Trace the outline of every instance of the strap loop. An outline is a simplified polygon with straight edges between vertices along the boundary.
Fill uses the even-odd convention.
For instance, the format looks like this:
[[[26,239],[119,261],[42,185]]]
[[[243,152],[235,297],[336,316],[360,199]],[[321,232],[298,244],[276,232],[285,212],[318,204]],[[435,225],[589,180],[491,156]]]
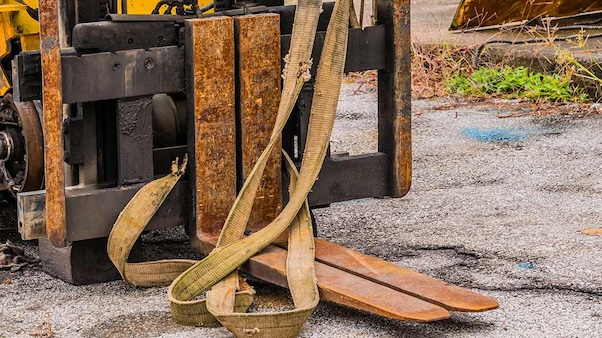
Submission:
[[[288,203],[280,214],[267,226],[255,233],[243,238],[245,230],[266,163],[282,132],[304,83],[308,80],[314,39],[321,8],[321,0],[300,0],[297,6],[289,53],[286,58],[282,95],[276,122],[268,145],[259,158],[241,190],[225,222],[215,250],[201,261],[181,260],[167,260],[135,264],[127,263],[127,258],[134,243],[183,173],[187,159],[182,165],[172,164],[172,174],[149,183],[136,194],[120,215],[111,233],[108,246],[109,255],[125,281],[140,286],[160,286],[173,281],[169,287],[168,294],[174,320],[182,324],[208,326],[220,323],[237,337],[296,337],[319,301],[314,268],[314,241],[307,196],[319,173],[327,150],[334,122],[346,56],[350,0],[337,0],[328,28],[317,75],[306,147],[300,175],[289,157],[284,153],[285,162],[290,178],[290,195]],[[289,239],[287,262],[287,277],[295,306],[294,310],[275,313],[245,313],[252,302],[254,291],[238,279],[237,268],[272,242],[288,227]],[[206,299],[195,299],[206,291]]]

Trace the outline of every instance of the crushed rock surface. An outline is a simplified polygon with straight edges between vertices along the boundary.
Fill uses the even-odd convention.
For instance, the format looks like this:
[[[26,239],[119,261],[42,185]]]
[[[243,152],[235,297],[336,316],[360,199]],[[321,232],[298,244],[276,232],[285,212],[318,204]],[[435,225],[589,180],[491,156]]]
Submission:
[[[301,337],[598,337],[602,331],[602,238],[581,234],[584,229],[602,227],[602,119],[601,115],[498,118],[496,107],[474,112],[432,110],[434,102],[416,101],[413,125],[413,185],[409,194],[401,199],[367,199],[334,204],[327,208],[314,210],[320,237],[496,298],[500,301],[500,309],[483,313],[454,313],[450,319],[433,323],[411,323],[392,320],[327,303],[321,303],[303,329]],[[54,337],[230,337],[224,328],[192,328],[175,324],[170,318],[166,288],[136,288],[121,281],[85,286],[72,286],[45,274],[39,265],[32,265],[16,272],[0,271],[0,337],[25,337],[50,331],[42,323],[49,322]],[[357,85],[348,84],[344,86],[331,145],[333,151],[355,154],[377,150],[376,92],[354,94]],[[198,257],[191,253],[183,229],[176,229],[145,235],[145,246],[148,259],[158,259],[165,250],[173,257]],[[254,311],[290,308],[287,290],[252,280],[259,296]],[[6,229],[13,221],[9,205],[1,204],[1,229]],[[35,243],[19,241],[31,257],[38,257]],[[18,240],[18,235],[11,231],[1,230],[0,240]]]

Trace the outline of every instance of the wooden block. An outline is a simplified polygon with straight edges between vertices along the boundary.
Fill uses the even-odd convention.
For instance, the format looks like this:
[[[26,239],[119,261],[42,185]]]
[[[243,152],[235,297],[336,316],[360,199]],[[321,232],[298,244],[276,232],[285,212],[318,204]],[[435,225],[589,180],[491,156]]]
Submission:
[[[254,165],[268,143],[273,129],[278,111],[280,96],[281,70],[280,53],[280,17],[276,14],[263,14],[237,17],[235,23],[235,29],[237,40],[237,63],[238,89],[237,115],[238,129],[240,140],[240,170],[238,174],[240,188],[249,175]],[[248,227],[252,231],[260,229],[274,220],[281,210],[282,202],[281,141],[274,149],[264,171],[262,182],[256,197]]]
[[[191,167],[188,173],[192,176],[191,183],[192,200],[191,227],[196,228],[197,238],[218,234],[235,199],[236,191],[236,153],[235,114],[234,19],[227,17],[210,18],[186,20],[186,45],[187,85],[188,143]]]

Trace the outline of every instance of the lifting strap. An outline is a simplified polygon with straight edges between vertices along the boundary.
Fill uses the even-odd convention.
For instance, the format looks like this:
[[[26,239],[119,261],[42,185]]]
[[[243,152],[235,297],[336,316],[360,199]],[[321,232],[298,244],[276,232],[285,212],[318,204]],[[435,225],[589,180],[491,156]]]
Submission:
[[[290,179],[290,199],[282,212],[266,227],[246,237],[244,233],[266,163],[291,113],[304,83],[309,80],[312,63],[311,56],[322,0],[299,0],[297,6],[289,52],[285,58],[282,95],[276,122],[268,145],[259,158],[241,190],[225,222],[216,247],[207,257],[200,261],[186,260],[164,260],[141,263],[127,263],[127,257],[137,239],[183,173],[187,163],[186,157],[180,166],[176,160],[172,165],[172,174],[145,185],[132,199],[119,216],[109,237],[108,248],[109,256],[126,282],[139,286],[156,286],[169,285],[168,294],[174,320],[182,324],[209,326],[221,324],[238,337],[296,337],[319,300],[314,269],[314,245],[307,196],[319,173],[327,150],[335,117],[346,56],[350,0],[337,0],[328,28],[317,74],[306,146],[301,169],[299,174],[288,156],[284,156]],[[238,278],[237,268],[272,242],[288,227],[289,233],[287,264],[287,278],[295,306],[294,310],[275,313],[244,313],[252,302],[254,291]],[[206,290],[206,299],[197,299]]]

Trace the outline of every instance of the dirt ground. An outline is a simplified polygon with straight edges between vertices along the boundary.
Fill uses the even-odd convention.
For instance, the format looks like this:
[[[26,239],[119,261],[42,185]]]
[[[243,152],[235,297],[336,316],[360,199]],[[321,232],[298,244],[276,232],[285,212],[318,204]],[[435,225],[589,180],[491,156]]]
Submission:
[[[602,115],[499,118],[494,104],[479,109],[466,107],[443,111],[431,109],[436,103],[417,100],[414,104],[414,180],[411,192],[402,199],[368,199],[336,204],[316,211],[319,236],[447,281],[498,298],[501,309],[479,314],[454,313],[451,319],[433,323],[410,323],[386,319],[322,302],[302,331],[302,337],[592,337],[602,332],[602,285],[601,256],[602,238],[583,235],[580,230],[602,226],[602,178]],[[228,337],[223,328],[208,329],[181,326],[171,322],[165,288],[138,289],[119,281],[96,285],[74,287],[47,275],[34,265],[17,272],[0,272],[0,306],[3,319],[0,323],[0,336],[23,337],[51,332],[58,337]],[[374,92],[354,94],[357,84],[346,84],[331,145],[335,151],[370,152],[376,149],[376,96]],[[157,258],[169,247],[170,257],[190,255],[187,239],[181,230],[161,234],[151,233],[145,237],[148,258]],[[256,309],[261,311],[289,304],[286,290],[255,282],[260,297]],[[32,256],[37,255],[34,243],[21,242]],[[3,230],[0,237],[17,239],[17,233]]]

